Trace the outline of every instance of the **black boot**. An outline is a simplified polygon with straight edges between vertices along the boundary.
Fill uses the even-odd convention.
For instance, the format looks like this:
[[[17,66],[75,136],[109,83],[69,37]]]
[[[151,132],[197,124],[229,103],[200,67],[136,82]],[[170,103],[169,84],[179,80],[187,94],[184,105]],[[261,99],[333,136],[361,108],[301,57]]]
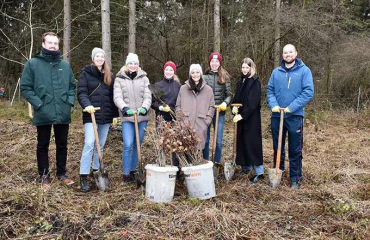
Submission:
[[[85,175],[80,175],[80,187],[82,192],[89,192],[91,188],[90,189],[90,185],[88,180],[88,176],[87,174]]]
[[[130,176],[133,182],[136,180],[136,176],[137,170],[133,170],[135,171],[130,171]]]

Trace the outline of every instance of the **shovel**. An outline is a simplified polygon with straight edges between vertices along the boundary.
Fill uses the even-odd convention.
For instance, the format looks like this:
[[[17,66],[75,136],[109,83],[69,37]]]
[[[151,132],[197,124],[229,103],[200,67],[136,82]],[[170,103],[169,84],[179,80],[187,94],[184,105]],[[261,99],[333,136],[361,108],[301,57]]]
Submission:
[[[236,166],[235,161],[236,157],[237,141],[237,123],[238,122],[234,123],[234,135],[233,154],[233,162],[230,163],[226,162],[224,164],[224,172],[226,181],[228,184],[231,180],[235,172],[235,168]],[[235,103],[237,104],[231,104],[232,107],[236,107],[238,108],[242,106],[242,104],[241,104]]]
[[[137,187],[137,189],[144,188],[144,186],[146,179],[146,173],[143,167],[143,165],[141,157],[141,152],[140,147],[141,147],[140,143],[140,139],[138,127],[138,114],[136,110],[134,113],[134,116],[135,134],[136,139],[138,163],[138,170],[135,174],[135,178]]]
[[[167,106],[167,105],[161,98],[166,95],[165,92],[156,85],[154,84],[150,84],[148,87],[151,92],[153,95],[162,105]],[[169,112],[172,118],[175,119],[175,114],[170,108],[170,110]]]
[[[282,141],[282,137],[284,118],[284,110],[282,107],[280,110],[280,123],[279,127],[278,144],[276,158],[276,164],[275,168],[273,168],[269,169],[269,178],[270,184],[272,188],[277,188],[279,185],[281,181],[282,175],[282,170],[280,170],[281,153]]]
[[[220,163],[216,163],[215,160],[216,144],[217,138],[218,126],[219,114],[219,110],[218,106],[214,106],[216,107],[216,116],[215,123],[214,134],[213,143],[212,156],[212,160],[214,164],[213,170],[214,174],[214,178],[217,179],[219,174]]]
[[[91,117],[93,126],[95,139],[96,145],[99,161],[99,168],[98,170],[93,172],[93,175],[97,186],[100,190],[104,190],[108,189],[109,185],[108,172],[104,167],[104,162],[103,164],[102,158],[100,144],[97,128],[97,126],[94,113],[91,113]],[[98,108],[93,108],[96,110],[100,110],[100,107],[96,107]]]

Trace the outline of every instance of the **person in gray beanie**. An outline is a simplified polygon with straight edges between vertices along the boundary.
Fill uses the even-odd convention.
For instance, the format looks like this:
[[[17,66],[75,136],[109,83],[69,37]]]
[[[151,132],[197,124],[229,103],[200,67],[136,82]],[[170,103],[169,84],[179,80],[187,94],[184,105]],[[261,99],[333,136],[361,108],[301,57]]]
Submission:
[[[137,167],[138,159],[137,152],[137,148],[135,138],[134,112],[138,111],[138,122],[140,141],[140,145],[141,145],[145,135],[145,129],[150,119],[149,110],[151,106],[152,100],[151,92],[148,87],[150,83],[148,78],[146,72],[139,67],[139,56],[133,53],[129,53],[126,59],[125,66],[123,66],[116,76],[114,88],[114,101],[116,105],[122,112],[122,135],[124,144],[122,157],[123,167],[123,182],[126,184],[134,181],[134,177]]]
[[[213,91],[211,87],[207,85],[205,81],[201,78],[203,73],[200,64],[191,64],[189,71],[189,79],[181,87],[177,98],[176,107],[176,113],[182,113],[185,117],[185,121],[189,121],[200,137],[201,141],[198,147],[198,150],[203,150],[205,146],[205,142],[207,135],[207,130],[212,120],[214,114],[215,108],[215,104]]]

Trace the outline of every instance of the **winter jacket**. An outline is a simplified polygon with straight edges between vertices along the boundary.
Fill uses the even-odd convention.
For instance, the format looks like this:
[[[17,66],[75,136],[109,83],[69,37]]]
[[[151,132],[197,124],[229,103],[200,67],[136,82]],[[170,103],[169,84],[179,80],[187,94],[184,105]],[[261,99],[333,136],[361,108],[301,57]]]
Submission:
[[[241,103],[242,105],[239,109],[239,114],[242,116],[242,120],[238,121],[237,126],[237,152],[235,161],[238,165],[247,166],[258,166],[263,165],[262,139],[261,122],[261,115],[260,111],[261,107],[261,84],[257,75],[252,76],[254,77],[248,78],[243,75],[242,80],[238,82],[234,98],[232,103]]]
[[[57,124],[69,124],[71,121],[71,109],[74,105],[76,88],[74,76],[70,65],[59,57],[54,59],[50,56],[45,56],[41,51],[27,62],[23,71],[20,83],[20,91],[27,101],[33,106],[34,110],[33,124],[37,126]]]
[[[100,107],[100,110],[95,112],[95,116],[97,124],[107,124],[112,123],[112,119],[118,116],[118,110],[113,101],[113,90],[114,82],[108,87],[104,82],[104,75],[95,65],[89,65],[84,67],[79,77],[77,93],[78,100],[80,104],[83,109],[88,106]],[[91,114],[84,112],[83,115],[83,124],[92,122],[91,118]]]
[[[181,85],[179,82],[172,79],[168,80],[169,79],[164,79],[161,81],[156,83],[155,85],[164,92],[165,95],[161,97],[161,100],[170,107],[173,112],[175,112],[176,102],[177,98]],[[163,103],[157,100],[153,94],[152,101],[152,107],[156,112],[156,116],[163,116],[164,120],[168,121],[172,121],[172,116],[167,112],[161,111],[159,110],[159,106],[163,105]]]
[[[205,81],[202,81],[202,85],[199,94],[190,89],[189,81],[186,81],[184,85],[181,86],[177,99],[176,106],[176,113],[182,112],[185,117],[185,121],[190,121],[200,138],[201,142],[199,148],[201,150],[204,148],[207,135],[207,131],[208,127],[212,120],[214,114],[215,108],[214,94],[211,87],[207,85]]]
[[[267,88],[267,100],[268,104],[271,109],[276,106],[279,106],[283,108],[288,108],[292,112],[285,115],[286,118],[292,115],[298,115],[304,117],[304,108],[309,102],[312,98],[314,94],[314,90],[312,74],[310,69],[305,65],[301,59],[297,58],[294,66],[289,70],[285,68],[285,63],[286,62],[282,61],[280,66],[274,69],[269,80]],[[273,113],[272,116],[274,117],[278,117],[281,115],[278,113]]]
[[[148,78],[146,72],[139,68],[138,68],[136,77],[132,80],[127,74],[128,70],[126,66],[125,66],[117,73],[114,85],[114,102],[118,109],[122,111],[123,108],[127,107],[132,109],[135,111],[141,107],[147,109],[147,115],[138,115],[138,122],[146,121],[150,121],[150,110],[152,98],[151,96],[151,92],[148,87],[150,83]],[[124,114],[122,118],[122,122],[134,122],[134,116],[128,116]]]
[[[227,80],[225,84],[220,84],[217,82],[218,78],[218,72],[214,72],[210,71],[207,74],[202,76],[202,77],[212,89],[214,94],[215,102],[216,105],[220,105],[222,102],[226,102],[229,106],[229,104],[232,98],[233,93],[232,95],[231,86],[229,80]],[[226,111],[222,111],[221,110],[220,115],[224,115]]]

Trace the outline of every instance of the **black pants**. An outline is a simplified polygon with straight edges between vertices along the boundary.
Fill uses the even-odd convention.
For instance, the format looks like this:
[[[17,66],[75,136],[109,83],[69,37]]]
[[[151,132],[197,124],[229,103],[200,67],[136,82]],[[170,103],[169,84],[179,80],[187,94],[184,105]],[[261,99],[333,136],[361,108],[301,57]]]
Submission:
[[[51,127],[53,126],[54,130],[55,139],[56,147],[56,160],[57,176],[65,175],[66,171],[67,151],[67,143],[69,127],[69,124],[57,124],[55,125],[37,126],[37,156],[38,172],[40,176],[49,174],[49,155],[48,157],[50,139],[51,135]]]

